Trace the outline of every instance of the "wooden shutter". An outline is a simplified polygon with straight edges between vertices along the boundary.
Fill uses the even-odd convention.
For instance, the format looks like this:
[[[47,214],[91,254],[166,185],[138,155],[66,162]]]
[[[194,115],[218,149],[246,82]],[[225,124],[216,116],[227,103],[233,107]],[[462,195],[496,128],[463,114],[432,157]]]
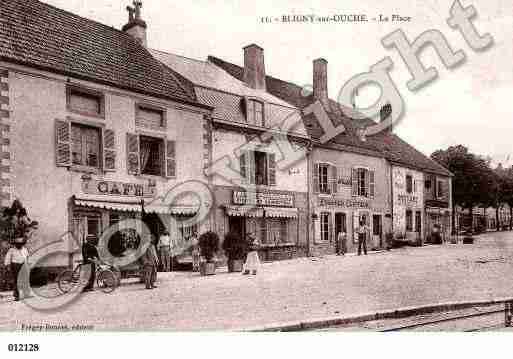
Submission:
[[[351,178],[352,182],[352,195],[353,197],[358,196],[358,170],[354,168],[352,170],[352,174]]]
[[[255,176],[256,172],[255,167],[255,152],[253,151],[248,151],[247,154],[247,158],[249,159],[248,164],[249,162],[249,178],[250,184],[255,184]]]
[[[333,221],[332,214],[329,212],[327,212],[328,220],[328,241],[331,243],[333,240],[333,231],[334,233],[333,226]]]
[[[166,172],[166,177],[176,177],[176,156],[175,141],[171,140],[167,140],[166,143],[166,158],[165,160],[166,168],[165,174]]]
[[[115,134],[114,130],[110,129],[105,129],[103,132],[103,165],[104,171],[115,171],[116,163],[116,153]]]
[[[241,182],[243,183],[247,183],[248,181],[248,156],[246,151],[242,151],[239,158],[240,172]]]
[[[273,153],[269,153],[267,154],[268,168],[268,185],[272,186],[276,186],[276,169],[275,154]]]
[[[354,212],[353,215],[352,227],[353,229],[353,240],[356,242],[358,238],[357,229],[358,231],[359,223],[359,216],[358,212]]]
[[[375,172],[372,170],[370,170],[369,173],[369,194],[370,198],[374,198],[375,194]]]
[[[331,179],[332,193],[337,193],[338,179],[338,168],[335,166],[330,166],[331,172]]]
[[[66,167],[71,166],[72,162],[71,153],[71,123],[67,121],[59,120],[55,120],[55,128],[56,150],[56,165],[62,167]]]
[[[140,159],[139,140],[139,136],[135,134],[127,133],[127,166],[128,174],[137,175],[140,173]]]
[[[319,164],[317,163],[315,163],[313,169],[313,191],[314,193],[318,193],[320,192],[319,179]]]

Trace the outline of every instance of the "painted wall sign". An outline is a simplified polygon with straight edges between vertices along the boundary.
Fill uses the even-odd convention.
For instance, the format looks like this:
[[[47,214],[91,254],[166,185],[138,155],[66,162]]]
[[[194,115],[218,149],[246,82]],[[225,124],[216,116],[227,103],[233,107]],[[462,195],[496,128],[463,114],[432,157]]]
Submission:
[[[293,195],[289,194],[274,193],[256,192],[237,191],[233,191],[233,204],[248,205],[271,206],[289,207],[293,207]]]
[[[404,205],[413,204],[417,204],[418,202],[418,198],[417,196],[401,194],[397,196],[397,200],[399,204]]]
[[[102,195],[114,195],[118,196],[141,197],[154,197],[155,193],[155,187],[141,184],[99,180],[95,180],[84,180],[82,183],[83,192],[87,194]]]
[[[352,181],[351,177],[338,177],[337,183],[340,185],[351,187],[352,185]]]
[[[362,208],[366,209],[370,208],[370,205],[368,201],[361,200],[347,199],[339,199],[323,198],[319,198],[319,206],[332,206],[336,207],[355,208]]]

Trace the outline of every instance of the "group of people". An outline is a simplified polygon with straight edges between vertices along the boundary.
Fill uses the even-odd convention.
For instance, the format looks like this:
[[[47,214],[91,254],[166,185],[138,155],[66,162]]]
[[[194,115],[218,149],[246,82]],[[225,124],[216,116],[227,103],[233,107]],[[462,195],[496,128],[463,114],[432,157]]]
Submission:
[[[367,256],[367,238],[369,234],[369,229],[366,224],[365,219],[362,219],[359,224],[359,226],[356,230],[357,239],[358,245],[358,255],[361,255],[363,248],[363,253]],[[336,255],[344,255],[347,251],[347,234],[344,232],[338,232],[337,237],[335,243]]]

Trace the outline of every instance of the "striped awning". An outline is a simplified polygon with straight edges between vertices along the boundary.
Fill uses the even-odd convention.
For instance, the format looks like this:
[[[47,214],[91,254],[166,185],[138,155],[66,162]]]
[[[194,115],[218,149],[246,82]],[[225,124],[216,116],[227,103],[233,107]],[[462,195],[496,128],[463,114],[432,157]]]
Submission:
[[[228,216],[253,217],[263,217],[263,208],[260,208],[252,206],[247,206],[228,205],[224,207]]]
[[[84,198],[75,197],[74,201],[77,206],[106,209],[111,210],[129,212],[142,212],[142,203],[139,201],[126,201],[116,200],[114,201]],[[175,215],[191,215],[195,214],[197,210],[195,206],[183,205],[169,206],[153,200],[151,203],[144,203],[144,209],[146,213],[168,214]]]
[[[298,216],[298,210],[297,208],[275,207],[266,207],[265,210],[265,217],[269,217],[288,218],[297,218]]]

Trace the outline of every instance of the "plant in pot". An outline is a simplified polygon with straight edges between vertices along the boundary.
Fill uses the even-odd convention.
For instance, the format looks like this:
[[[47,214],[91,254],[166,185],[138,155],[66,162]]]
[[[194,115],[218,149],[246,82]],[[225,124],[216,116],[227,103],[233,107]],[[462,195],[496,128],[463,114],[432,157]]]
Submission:
[[[243,267],[244,261],[248,251],[248,244],[245,240],[235,233],[229,232],[225,237],[222,247],[228,259],[228,272],[241,272]]]
[[[200,248],[200,255],[205,259],[200,264],[200,271],[201,275],[215,275],[215,265],[214,256],[218,250],[219,244],[219,238],[217,234],[213,231],[209,231],[204,233],[199,237],[198,244]]]

